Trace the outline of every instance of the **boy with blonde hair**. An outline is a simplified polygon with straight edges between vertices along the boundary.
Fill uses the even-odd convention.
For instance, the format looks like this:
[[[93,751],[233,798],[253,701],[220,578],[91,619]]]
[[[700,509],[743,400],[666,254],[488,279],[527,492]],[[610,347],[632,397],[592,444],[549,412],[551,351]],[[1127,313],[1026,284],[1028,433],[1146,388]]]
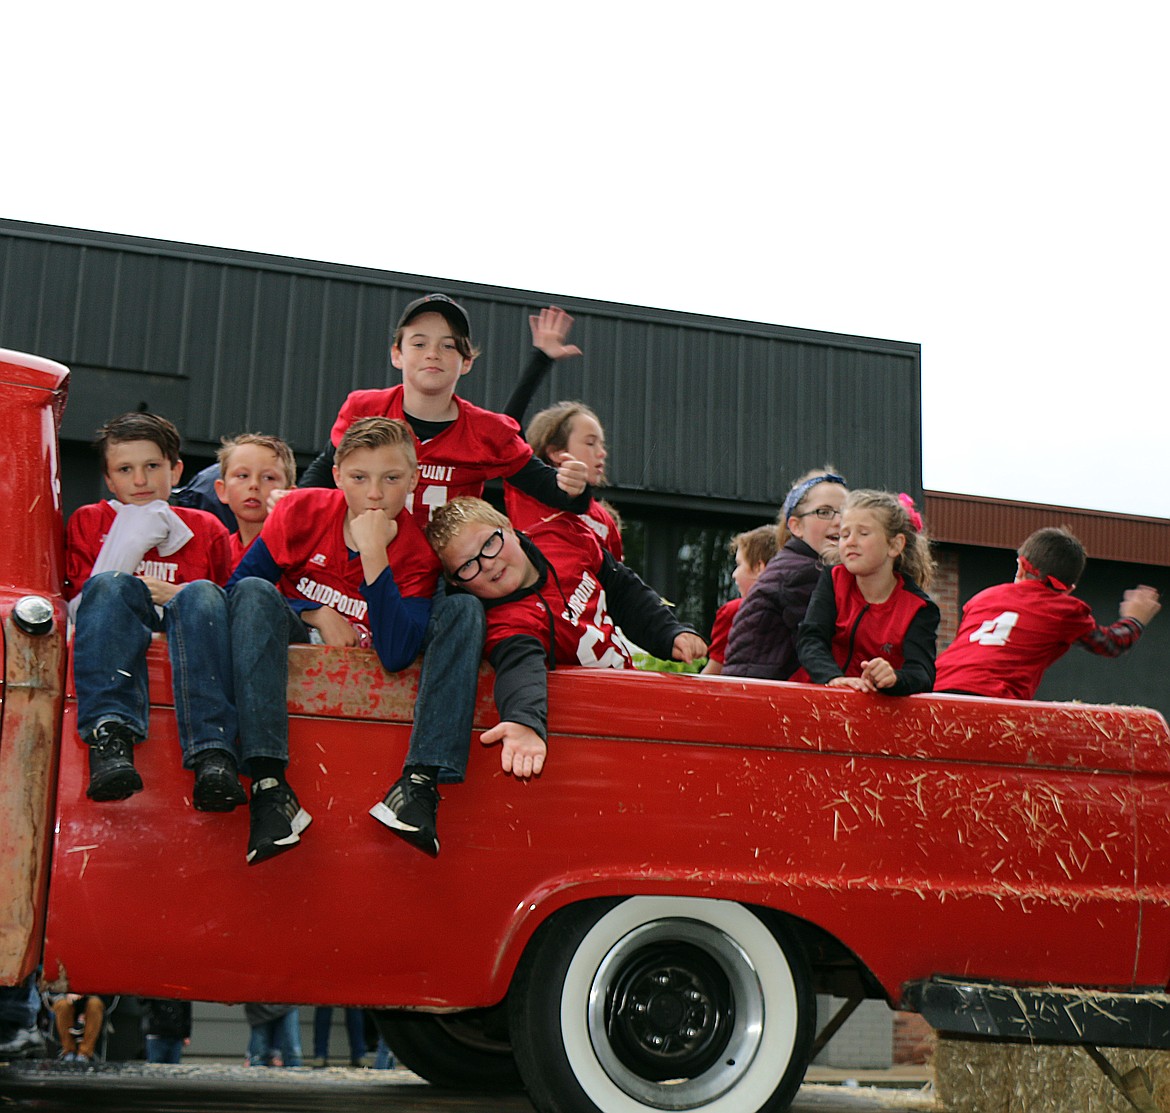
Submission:
[[[508,519],[480,498],[460,497],[436,509],[426,533],[451,583],[479,599],[488,613],[484,653],[496,671],[495,698],[501,722],[480,736],[484,744],[502,743],[501,767],[520,779],[541,774],[547,751],[547,671],[560,665],[602,668],[633,668],[631,653],[615,623],[652,655],[690,662],[706,652],[705,643],[692,629],[678,622],[670,608],[635,573],[602,550],[596,537],[574,513],[558,513],[532,527],[531,535],[517,534]],[[428,794],[428,821],[406,831],[397,824],[393,801],[386,801],[371,813],[413,844],[431,854],[439,853],[434,817],[440,797]],[[450,754],[449,761],[465,763],[470,739],[453,735],[452,744],[464,752]]]
[[[937,658],[935,688],[940,691],[1014,699],[1033,699],[1045,671],[1075,643],[1097,655],[1115,657],[1131,649],[1160,608],[1157,590],[1144,584],[1124,592],[1119,619],[1107,627],[1097,625],[1089,605],[1071,594],[1083,574],[1087,556],[1079,540],[1067,529],[1047,527],[1030,534],[1018,551],[1015,580],[977,593],[965,605],[956,638]]]
[[[233,672],[241,748],[253,776],[252,820],[248,862],[258,862],[294,847],[310,819],[284,778],[288,759],[288,644],[310,642],[312,629],[326,645],[373,646],[386,669],[396,671],[412,662],[420,650],[438,577],[438,563],[406,505],[419,480],[414,438],[404,422],[370,417],[351,424],[337,447],[334,467],[336,489],[310,488],[295,491],[279,501],[229,582],[227,604],[231,636]]]
[[[234,568],[260,532],[269,512],[269,501],[273,492],[294,488],[296,479],[296,461],[288,443],[277,437],[258,433],[246,433],[230,438],[223,438],[217,456],[219,476],[215,479],[214,488],[219,501],[230,509],[238,527],[231,537],[232,564]]]

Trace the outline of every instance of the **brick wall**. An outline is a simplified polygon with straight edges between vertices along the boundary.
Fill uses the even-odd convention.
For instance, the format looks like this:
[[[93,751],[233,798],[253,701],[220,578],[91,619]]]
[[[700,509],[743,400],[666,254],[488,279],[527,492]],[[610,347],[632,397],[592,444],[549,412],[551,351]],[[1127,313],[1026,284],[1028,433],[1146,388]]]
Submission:
[[[922,1064],[928,1062],[933,1049],[935,1038],[933,1031],[919,1013],[895,1012],[893,1022],[893,1049],[892,1056],[894,1064]]]
[[[935,577],[929,592],[940,608],[941,618],[938,634],[937,645],[940,652],[952,641],[957,631],[961,611],[959,588],[959,562],[957,552],[936,549],[934,553],[937,565]]]

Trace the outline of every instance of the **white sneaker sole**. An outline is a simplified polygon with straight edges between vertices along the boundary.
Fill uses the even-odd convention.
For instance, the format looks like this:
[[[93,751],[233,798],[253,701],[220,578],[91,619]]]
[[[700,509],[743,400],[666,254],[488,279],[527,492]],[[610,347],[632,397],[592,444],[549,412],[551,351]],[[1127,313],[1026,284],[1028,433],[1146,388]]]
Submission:
[[[282,839],[275,840],[272,845],[284,848],[290,848],[299,843],[301,833],[312,823],[312,816],[302,807],[290,822],[291,835]],[[258,850],[253,850],[246,855],[246,862],[250,864],[257,859]],[[266,855],[262,860],[276,855]]]
[[[419,831],[418,827],[405,824],[397,818],[396,813],[387,806],[384,801],[380,801],[369,810],[369,814],[378,821],[391,829],[414,832]]]
[[[421,828],[406,824],[399,820],[395,812],[386,805],[384,801],[380,801],[368,811],[371,816],[388,828],[394,831],[415,834],[419,832]],[[434,850],[431,856],[437,857],[439,850],[439,842],[436,836],[434,843]],[[407,839],[412,845],[419,846],[414,841]],[[428,849],[423,853],[431,853]]]

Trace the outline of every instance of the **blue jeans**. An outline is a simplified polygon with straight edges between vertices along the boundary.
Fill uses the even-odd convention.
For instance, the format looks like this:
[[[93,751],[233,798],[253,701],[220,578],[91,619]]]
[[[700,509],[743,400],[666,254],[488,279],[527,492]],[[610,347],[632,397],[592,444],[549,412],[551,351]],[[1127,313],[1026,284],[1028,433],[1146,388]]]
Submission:
[[[288,648],[290,644],[309,642],[309,629],[275,586],[264,578],[249,577],[237,582],[227,594],[227,609],[230,632],[232,669],[243,767],[254,757],[267,757],[288,761],[288,721],[287,692],[289,667]]]
[[[376,1047],[375,1054],[374,1069],[384,1070],[387,1069],[393,1069],[395,1065],[395,1058],[392,1051],[387,1044],[383,1037],[379,1035]]]
[[[440,782],[459,783],[464,779],[470,746],[479,670],[486,631],[486,620],[482,604],[477,598],[463,593],[447,594],[440,580],[423,643],[423,656],[412,730],[406,763],[440,767]]]
[[[351,1062],[362,1059],[366,1052],[364,1010],[357,1008],[344,1008],[344,1014]],[[314,1013],[313,1037],[314,1043],[314,1057],[320,1059],[328,1058],[333,1009],[329,1006],[317,1006]]]
[[[299,1010],[293,1007],[281,1017],[252,1027],[248,1049],[248,1059],[251,1066],[271,1066],[274,1052],[280,1050],[284,1067],[300,1067],[303,1061],[300,1037]]]
[[[469,752],[479,670],[486,630],[485,611],[477,598],[464,594],[446,595],[441,584],[434,598],[423,645],[423,657],[407,763],[440,766],[442,782],[463,781]],[[271,756],[287,760],[288,730],[287,696],[289,644],[309,642],[309,629],[273,584],[259,577],[240,580],[228,593],[232,661],[241,744],[245,763],[250,756]]]
[[[180,1063],[184,1042],[183,1038],[173,1038],[151,1035],[146,1036],[146,1060],[150,1063],[159,1063],[176,1064]]]
[[[36,988],[36,972],[17,985],[0,987],[0,1028],[9,1027],[20,1029],[29,1029],[34,1027],[40,1006],[40,996]]]
[[[160,621],[147,586],[140,578],[124,573],[110,572],[91,577],[84,585],[77,615],[73,663],[78,702],[78,729],[83,738],[105,722],[118,721],[142,739],[148,735],[149,690],[145,658],[154,632],[165,632],[172,670],[178,731],[186,768],[190,768],[197,753],[210,749],[234,749],[238,723],[231,697],[231,675],[226,603],[222,589],[207,580],[187,584],[164,607]]]

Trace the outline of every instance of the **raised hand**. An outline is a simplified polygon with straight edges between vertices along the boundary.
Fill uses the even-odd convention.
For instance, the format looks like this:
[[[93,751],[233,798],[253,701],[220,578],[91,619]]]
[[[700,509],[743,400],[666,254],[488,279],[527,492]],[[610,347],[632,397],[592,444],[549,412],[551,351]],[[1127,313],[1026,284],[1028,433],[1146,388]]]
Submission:
[[[565,342],[574,322],[572,317],[566,312],[553,305],[529,317],[533,346],[554,360],[582,355],[581,349],[575,345],[567,345]]]

